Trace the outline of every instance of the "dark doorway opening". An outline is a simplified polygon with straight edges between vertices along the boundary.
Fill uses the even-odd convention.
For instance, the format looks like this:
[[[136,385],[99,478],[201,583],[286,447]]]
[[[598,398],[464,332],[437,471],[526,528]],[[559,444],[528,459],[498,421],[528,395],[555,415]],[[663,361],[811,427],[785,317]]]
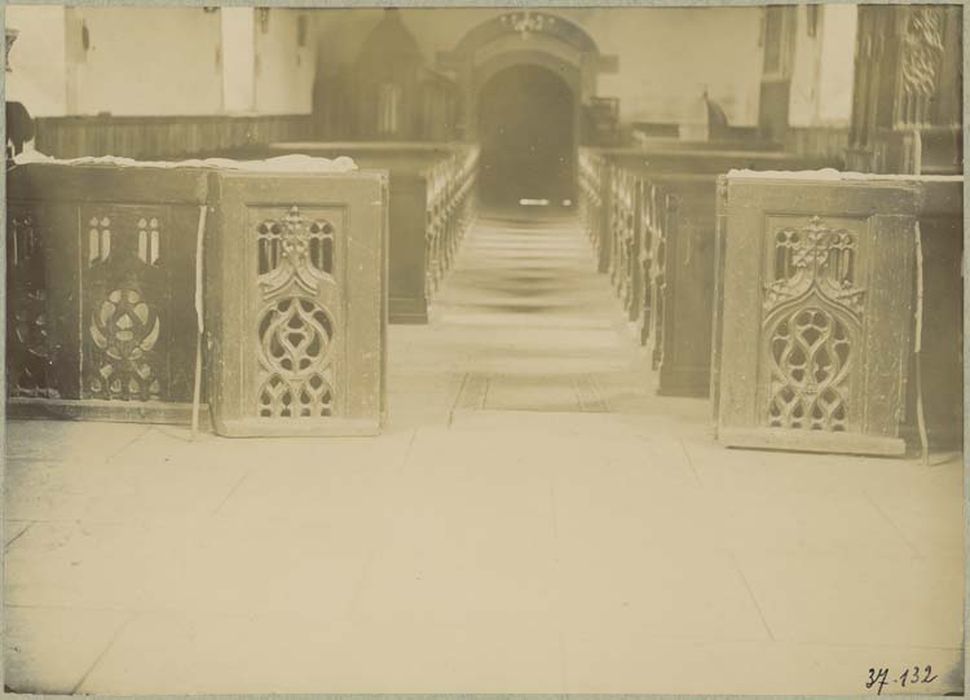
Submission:
[[[536,65],[522,64],[503,69],[488,80],[479,93],[478,107],[480,155],[479,194],[482,203],[487,206],[505,208],[532,205],[542,209],[568,207],[575,203],[575,96],[568,84],[551,70]]]

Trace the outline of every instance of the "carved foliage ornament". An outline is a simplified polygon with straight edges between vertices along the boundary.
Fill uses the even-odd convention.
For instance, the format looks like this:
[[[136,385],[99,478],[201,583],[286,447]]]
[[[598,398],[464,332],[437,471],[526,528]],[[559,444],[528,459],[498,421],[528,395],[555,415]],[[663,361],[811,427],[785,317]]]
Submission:
[[[157,311],[144,300],[138,290],[130,287],[113,289],[102,302],[91,320],[89,331],[100,356],[99,366],[96,373],[91,377],[89,389],[92,394],[106,398],[140,399],[144,400],[160,398],[161,387],[150,360],[151,353],[159,340],[161,325]]]
[[[914,7],[908,7],[908,18],[903,39],[902,64],[901,69],[905,92],[910,94],[928,97],[934,94],[937,87],[938,75],[944,51],[943,37],[944,11],[942,7]]]
[[[547,31],[555,25],[556,21],[553,16],[527,11],[506,14],[501,16],[500,21],[507,27],[520,35],[523,39],[527,39],[532,34]]]

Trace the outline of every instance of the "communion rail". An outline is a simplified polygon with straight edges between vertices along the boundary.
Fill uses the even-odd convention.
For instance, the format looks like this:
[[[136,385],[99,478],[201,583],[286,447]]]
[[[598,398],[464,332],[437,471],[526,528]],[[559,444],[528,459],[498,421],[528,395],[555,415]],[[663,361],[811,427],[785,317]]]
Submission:
[[[474,192],[478,161],[478,147],[465,144],[382,142],[343,142],[271,143],[269,150],[273,155],[298,153],[329,158],[349,156],[363,169],[387,170],[390,174],[390,262],[389,279],[391,323],[427,323],[429,307],[445,275],[452,265],[460,241],[472,218],[474,210]]]
[[[963,177],[869,176],[832,173],[746,173],[731,173],[720,180],[717,297],[712,387],[718,441],[733,446],[894,455],[904,454],[908,441],[932,448],[959,448],[962,440],[962,327]]]
[[[188,422],[195,393],[197,349],[206,346],[205,386],[200,386],[199,400],[207,401],[217,433],[228,435],[346,434],[378,431],[384,410],[386,295],[386,174],[358,172],[316,159],[303,159],[294,166],[201,161],[173,164],[152,164],[110,159],[85,163],[47,161],[19,165],[7,174],[7,386],[9,415],[153,422]]]

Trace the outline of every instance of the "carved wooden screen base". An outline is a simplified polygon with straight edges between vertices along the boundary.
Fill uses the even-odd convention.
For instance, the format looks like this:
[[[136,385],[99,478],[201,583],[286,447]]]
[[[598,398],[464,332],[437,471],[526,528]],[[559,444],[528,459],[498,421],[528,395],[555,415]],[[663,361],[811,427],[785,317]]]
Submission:
[[[191,402],[196,320],[193,306],[195,242],[201,206],[207,202],[207,173],[194,169],[169,169],[47,163],[21,165],[8,174],[7,249],[7,385],[9,414],[151,422],[188,421]]]
[[[732,174],[723,179],[719,230],[720,308],[716,322],[716,426],[719,442],[731,446],[895,455],[906,451],[899,432],[904,413],[908,361],[912,348],[912,296],[917,188],[892,180],[841,179],[807,175],[781,178],[754,174]]]
[[[378,172],[325,175],[265,175],[224,172],[212,176],[220,220],[208,249],[211,410],[216,433],[229,436],[374,434],[380,430],[384,412],[387,246],[387,178]]]

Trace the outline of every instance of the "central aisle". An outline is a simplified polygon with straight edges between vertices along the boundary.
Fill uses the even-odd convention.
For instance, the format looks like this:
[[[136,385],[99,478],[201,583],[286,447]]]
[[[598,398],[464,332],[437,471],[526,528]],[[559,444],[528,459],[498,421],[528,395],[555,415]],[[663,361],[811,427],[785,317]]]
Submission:
[[[693,400],[657,402],[646,351],[636,344],[605,276],[597,273],[592,247],[575,216],[539,212],[531,216],[517,213],[482,215],[465,236],[455,265],[435,298],[429,326],[392,326],[390,334],[390,412],[392,428],[458,420],[484,420],[498,410],[558,414],[593,413],[669,415],[680,411],[696,425],[707,418],[706,402]],[[540,420],[536,414],[521,419]]]

